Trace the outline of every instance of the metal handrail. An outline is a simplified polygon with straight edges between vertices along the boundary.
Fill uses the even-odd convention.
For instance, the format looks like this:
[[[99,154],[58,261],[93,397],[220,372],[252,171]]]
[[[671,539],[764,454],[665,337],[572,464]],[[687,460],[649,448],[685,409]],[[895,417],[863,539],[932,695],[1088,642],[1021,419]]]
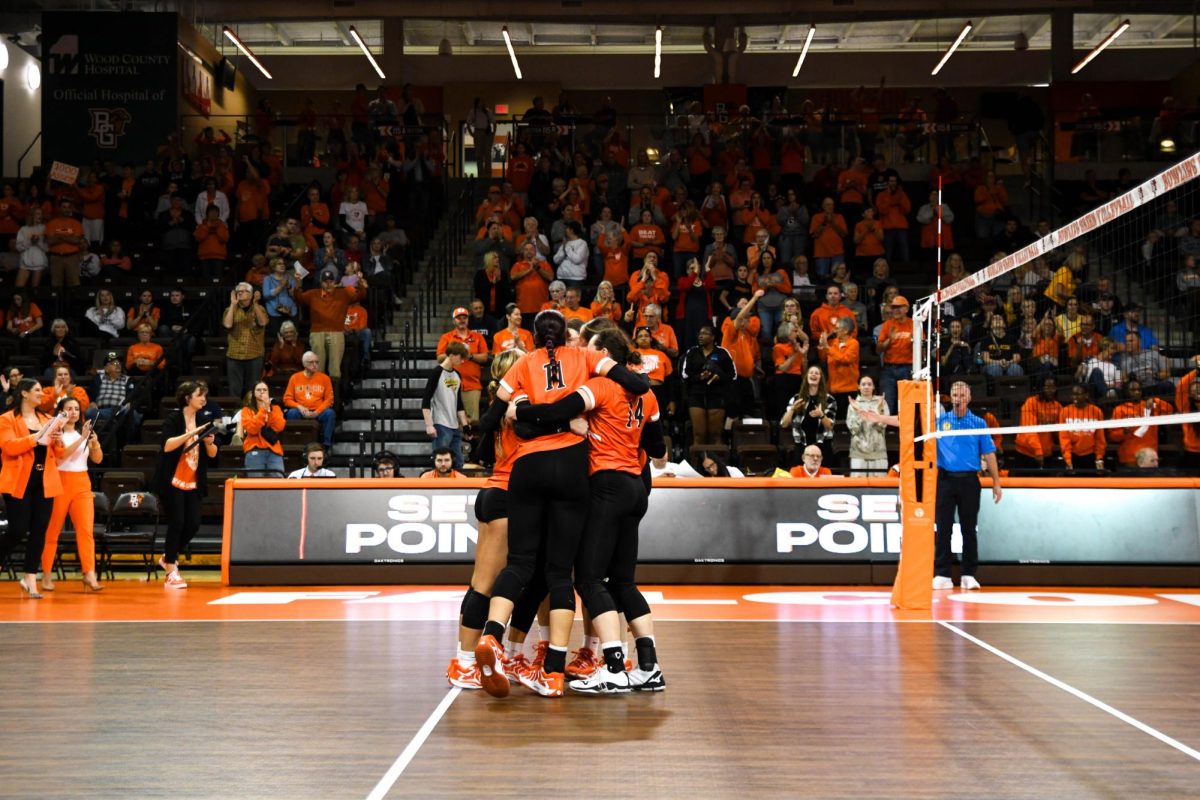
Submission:
[[[22,172],[23,161],[42,136],[42,132],[40,129],[33,139],[22,153],[17,162],[17,179],[23,177]]]

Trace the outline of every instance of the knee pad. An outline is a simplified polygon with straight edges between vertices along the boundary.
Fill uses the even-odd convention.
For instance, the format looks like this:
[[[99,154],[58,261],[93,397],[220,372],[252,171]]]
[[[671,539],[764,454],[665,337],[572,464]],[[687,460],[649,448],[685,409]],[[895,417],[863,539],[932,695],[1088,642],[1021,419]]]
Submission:
[[[492,597],[503,597],[514,603],[518,600],[524,590],[531,582],[534,576],[536,557],[531,555],[514,554],[510,552],[507,566],[499,574],[493,584]]]
[[[625,615],[627,620],[637,619],[650,613],[650,607],[641,592],[635,584],[630,583],[626,584],[609,585],[609,590],[612,594],[617,608]]]
[[[576,583],[575,587],[587,611],[593,619],[604,613],[615,610],[615,605],[612,598],[609,594],[602,581],[592,580],[587,580]]]
[[[487,620],[490,602],[490,597],[477,592],[473,588],[469,588],[464,597],[461,608],[462,614],[462,625],[466,628],[474,630],[483,628]]]
[[[535,579],[534,583],[528,585],[514,605],[510,621],[512,627],[527,634],[532,626],[533,621],[536,617],[539,606],[546,595],[546,589],[544,583]]]

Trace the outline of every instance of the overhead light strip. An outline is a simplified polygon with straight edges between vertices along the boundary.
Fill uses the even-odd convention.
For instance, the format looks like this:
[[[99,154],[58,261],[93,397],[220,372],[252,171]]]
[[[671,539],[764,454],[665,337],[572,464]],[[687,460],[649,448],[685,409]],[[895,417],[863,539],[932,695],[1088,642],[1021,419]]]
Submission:
[[[964,26],[955,40],[932,71],[931,75],[937,75],[953,54],[962,43],[973,28],[973,23],[969,20]]]
[[[266,78],[273,79],[272,75],[263,65],[255,55],[239,38],[229,26],[223,26],[223,35],[230,40],[242,54],[246,56],[258,69]]]
[[[1131,23],[1129,19],[1125,19],[1102,41],[1095,47],[1071,70],[1071,74],[1076,74],[1084,68],[1106,48],[1127,30],[1131,27]]]
[[[662,38],[662,26],[657,26],[655,33],[655,47],[654,70],[654,78],[659,79],[661,72]]]
[[[362,37],[353,25],[347,29],[351,37],[362,51],[381,80],[387,79],[385,75],[373,56]]]
[[[792,74],[793,78],[797,77],[807,56],[810,47],[815,35],[816,29],[815,25],[810,25],[808,32],[799,57]]]
[[[511,40],[507,26],[504,26],[501,31],[517,80],[523,79],[523,77]]]

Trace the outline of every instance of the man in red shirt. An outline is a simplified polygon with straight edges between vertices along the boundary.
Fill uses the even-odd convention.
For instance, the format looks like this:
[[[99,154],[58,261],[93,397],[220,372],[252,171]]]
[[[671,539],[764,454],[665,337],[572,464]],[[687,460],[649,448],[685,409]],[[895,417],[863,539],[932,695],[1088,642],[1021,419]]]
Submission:
[[[60,204],[58,216],[51,219],[45,224],[45,234],[49,249],[49,259],[51,287],[80,286],[80,264],[82,255],[87,246],[82,225],[74,216],[73,202],[65,197]]]
[[[882,390],[890,412],[897,412],[898,393],[897,381],[911,379],[912,369],[913,320],[908,317],[909,303],[903,296],[897,295],[893,298],[890,308],[891,317],[882,323],[877,344],[877,351],[881,359],[881,378]]]
[[[482,385],[481,380],[481,365],[488,363],[489,351],[485,337],[480,333],[469,328],[470,316],[467,308],[459,307],[454,310],[453,315],[455,327],[442,336],[437,347],[437,358],[439,365],[446,357],[446,348],[451,342],[459,341],[468,349],[468,356],[458,368],[461,381],[461,388],[463,407],[470,422],[475,424],[479,418],[479,403]]]

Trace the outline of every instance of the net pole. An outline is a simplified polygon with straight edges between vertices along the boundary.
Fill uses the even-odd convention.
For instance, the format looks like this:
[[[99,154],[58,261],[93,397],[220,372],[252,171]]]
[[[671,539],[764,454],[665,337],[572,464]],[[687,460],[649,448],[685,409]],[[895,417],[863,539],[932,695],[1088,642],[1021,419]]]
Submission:
[[[940,315],[942,283],[943,249],[943,176],[939,174],[937,191],[936,230],[936,276],[935,299],[931,321],[933,336],[929,356],[931,360],[931,379],[933,388],[934,402],[939,402],[941,397],[940,376],[940,336],[941,332]]]

